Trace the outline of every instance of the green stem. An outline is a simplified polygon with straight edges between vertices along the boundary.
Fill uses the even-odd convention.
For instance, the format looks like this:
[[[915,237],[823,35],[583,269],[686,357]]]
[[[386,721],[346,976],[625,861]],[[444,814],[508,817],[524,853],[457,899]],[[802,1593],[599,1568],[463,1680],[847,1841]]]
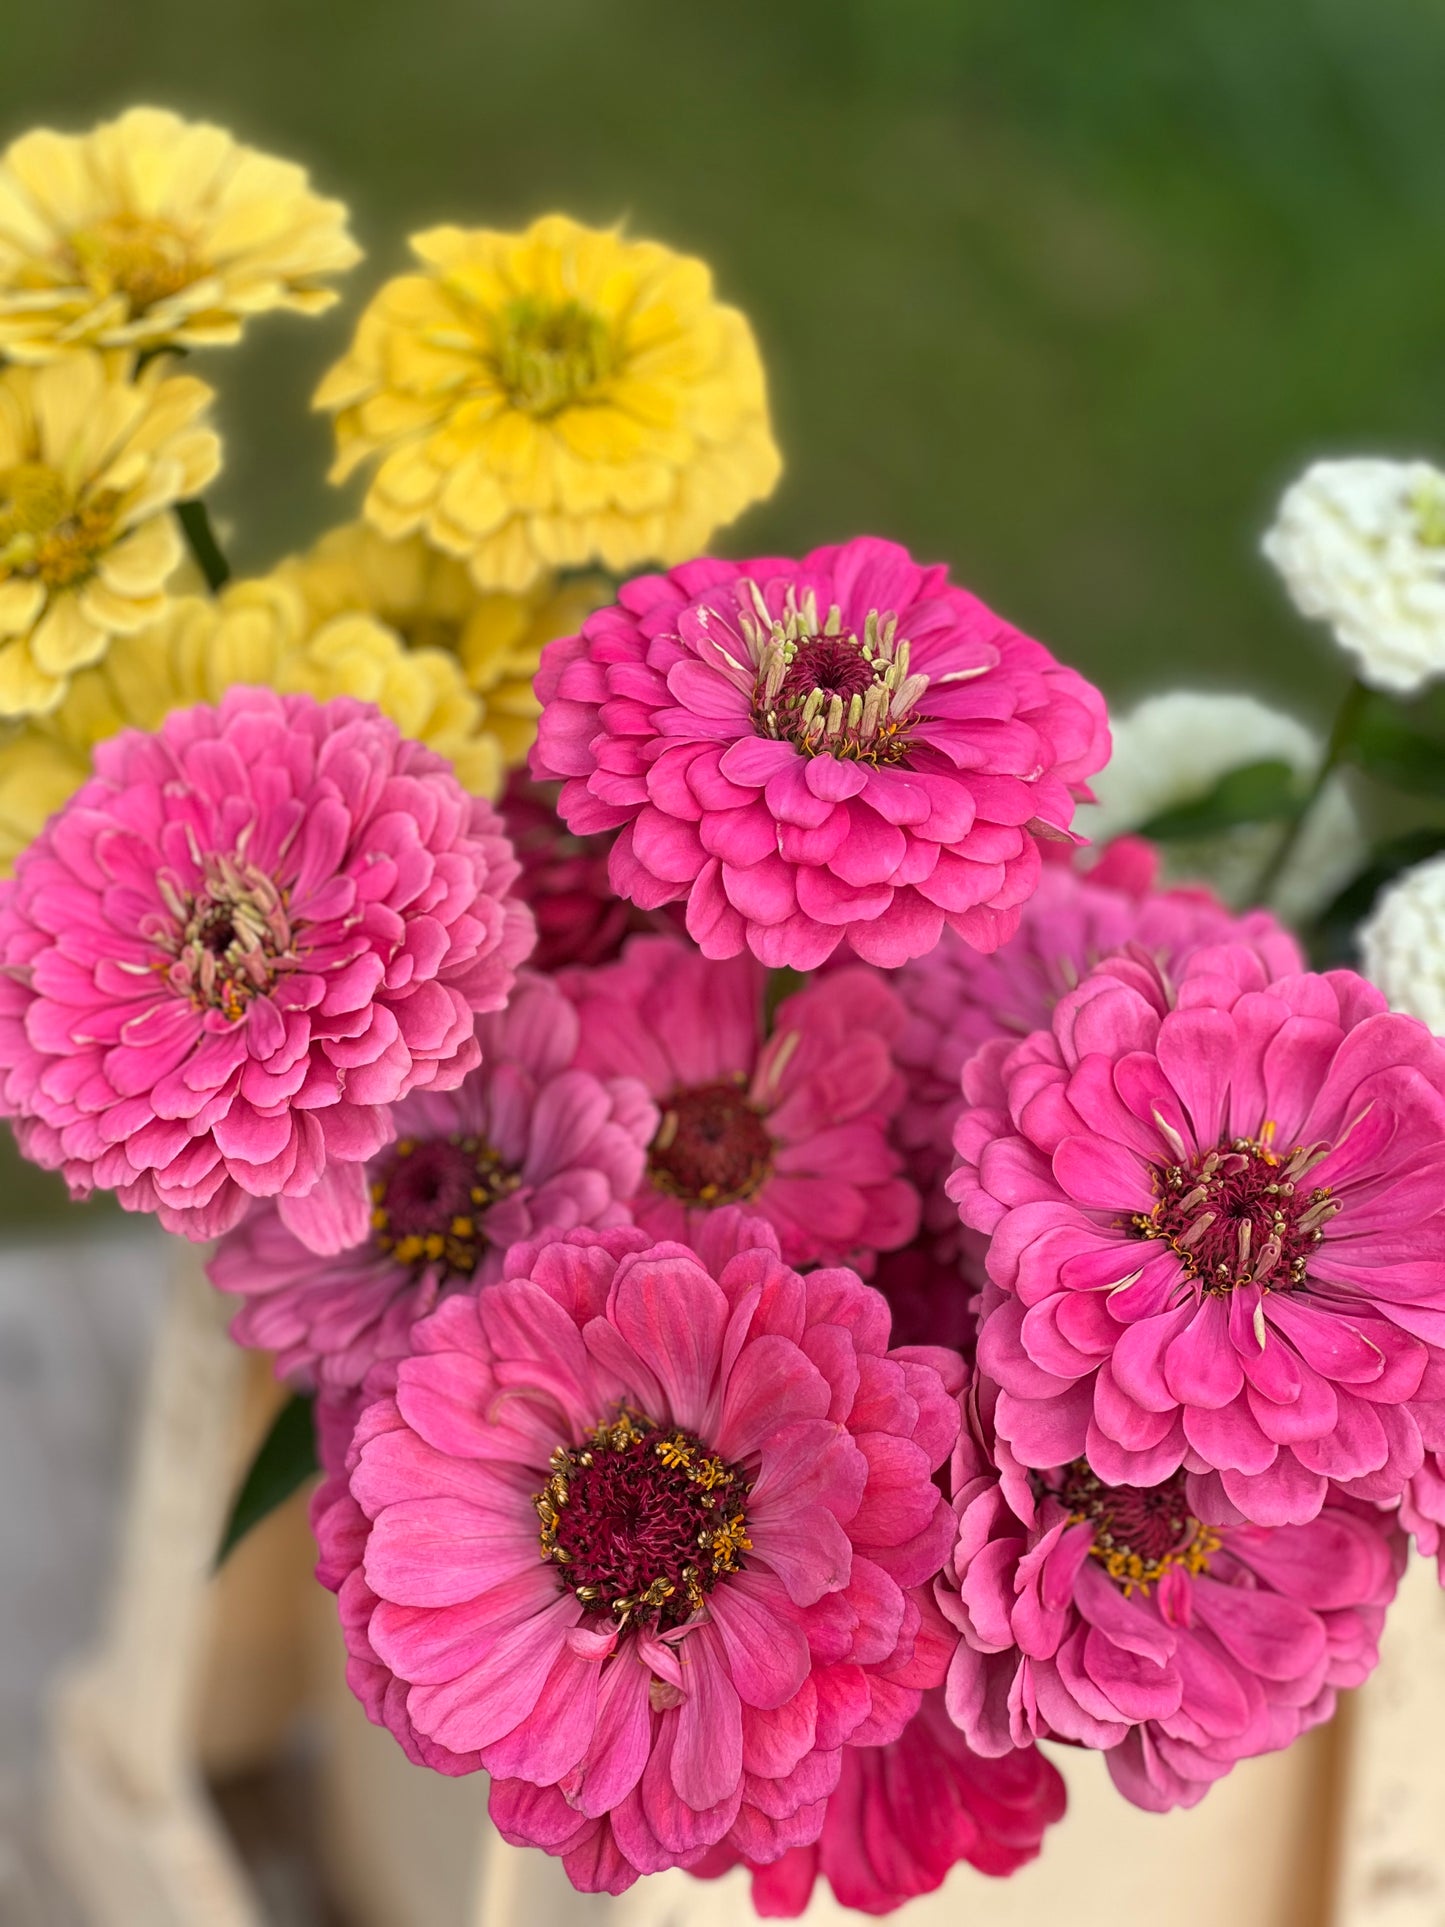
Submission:
[[[230,578],[231,570],[215,536],[204,501],[198,497],[177,503],[176,513],[192,554],[212,593],[218,591]]]
[[[1356,678],[1346,692],[1337,711],[1323,757],[1300,807],[1288,823],[1279,842],[1257,881],[1253,897],[1261,904],[1267,903],[1297,846],[1306,823],[1314,810],[1328,780],[1343,759],[1369,699],[1369,689]]]

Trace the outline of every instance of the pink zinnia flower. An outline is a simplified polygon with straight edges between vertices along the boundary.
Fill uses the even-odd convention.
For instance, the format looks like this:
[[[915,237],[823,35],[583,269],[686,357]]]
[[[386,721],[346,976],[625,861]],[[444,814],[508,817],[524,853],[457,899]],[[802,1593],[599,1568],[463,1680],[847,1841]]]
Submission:
[[[932,949],[946,924],[983,950],[1009,937],[1039,874],[1034,829],[1061,835],[1110,747],[1102,698],[1088,683],[948,580],[943,567],[920,567],[896,544],[867,538],[813,551],[800,562],[769,558],[740,563],[709,559],[623,584],[617,604],[589,616],[580,635],[548,644],[535,686],[544,707],[531,768],[538,777],[565,777],[561,813],[575,832],[618,831],[609,869],[616,891],[646,909],[687,898],[687,928],[708,957],[729,958],[748,948],[767,965],[816,969],[845,938],[862,958],[890,967]]]
[[[1185,1467],[1195,1516],[1276,1525],[1314,1518],[1333,1480],[1363,1499],[1393,1501],[1422,1464],[1422,1434],[1411,1404],[1441,1398],[1445,1366],[1445,1047],[1351,971],[1271,977],[1256,948],[1238,942],[1193,953],[1173,989],[1154,965],[1125,954],[1101,966],[1057,1006],[1051,1029],[984,1046],[964,1072],[969,1108],[956,1130],[961,1164],[948,1183],[966,1223],[990,1235],[987,1269],[1004,1294],[980,1327],[979,1363],[1002,1386],[997,1427],[1023,1464],[1045,1469],[1083,1458],[1106,1484],[1155,1485]]]
[[[815,1843],[792,1849],[774,1864],[753,1870],[753,1905],[761,1917],[796,1917],[806,1910],[818,1875],[827,1879],[839,1904],[874,1916],[892,1912],[908,1900],[937,1889],[954,1866],[964,1861],[990,1876],[1007,1876],[1038,1855],[1046,1828],[1064,1816],[1065,1786],[1055,1767],[1031,1745],[988,1759],[973,1752],[949,1718],[940,1691],[930,1691],[900,1737],[886,1746],[845,1748],[839,1786],[829,1798],[821,1835]],[[721,1855],[696,1871],[709,1875],[725,1872],[733,1857]]]
[[[635,1078],[600,1079],[570,1066],[577,1044],[578,1020],[571,1004],[549,980],[524,972],[506,1009],[477,1022],[482,1062],[454,1092],[418,1092],[395,1107],[396,1140],[366,1167],[373,1223],[364,1243],[320,1260],[288,1230],[277,1209],[261,1206],[224,1239],[208,1269],[216,1286],[245,1297],[231,1332],[243,1344],[275,1352],[278,1373],[333,1395],[361,1385],[375,1361],[402,1355],[411,1326],[449,1290],[500,1278],[504,1249],[543,1230],[631,1223],[627,1201],[637,1188],[658,1119],[656,1108]]]
[[[752,957],[710,962],[681,939],[632,938],[621,961],[597,970],[565,972],[559,980],[578,1007],[581,1027],[577,1064],[599,1075],[637,1077],[657,1102],[663,1117],[632,1207],[635,1220],[657,1237],[693,1242],[716,1207],[743,1203],[773,1225],[789,1264],[846,1261],[868,1269],[876,1252],[905,1244],[917,1228],[918,1194],[900,1174],[902,1159],[888,1143],[887,1127],[904,1093],[890,1053],[905,1016],[887,983],[861,966],[831,972],[780,1002],[769,1033],[763,1017],[767,975]]]
[[[350,1450],[348,1486],[316,1509],[325,1575],[337,1579],[354,1690],[415,1758],[446,1772],[491,1772],[493,1815],[505,1836],[560,1852],[577,1885],[618,1891],[640,1873],[693,1862],[722,1840],[759,1863],[817,1836],[846,1744],[894,1739],[947,1666],[946,1629],[926,1590],[951,1541],[952,1513],[931,1479],[957,1433],[958,1362],[942,1351],[889,1352],[886,1307],[852,1272],[789,1270],[767,1225],[729,1212],[713,1220],[703,1255],[634,1230],[574,1231],[562,1240],[512,1248],[502,1282],[450,1299],[415,1328],[394,1391],[363,1410]]]
[[[388,1107],[413,1090],[454,1088],[477,1061],[473,1015],[500,1007],[534,938],[530,913],[509,894],[518,869],[494,809],[463,791],[443,758],[407,739],[371,705],[237,687],[218,706],[173,713],[152,736],[126,730],[96,748],[95,773],[20,858],[13,882],[0,889],[0,1106],[32,1161],[63,1172],[74,1196],[114,1189],[126,1209],[155,1211],[166,1228],[203,1240],[234,1226],[255,1196],[277,1197],[282,1218],[319,1249],[335,1249],[365,1233],[363,1165],[393,1134]]]
[[[947,1707],[974,1749],[989,1756],[1049,1736],[1105,1751],[1115,1785],[1136,1805],[1155,1811],[1194,1804],[1237,1760],[1280,1748],[1333,1713],[1337,1688],[1359,1684],[1375,1666],[1380,1629],[1405,1561],[1405,1539],[1391,1513],[1339,1496],[1302,1526],[1203,1525],[1191,1509],[1182,1472],[1150,1487],[1106,1484],[1081,1460],[1029,1474],[993,1434],[994,1388],[976,1382],[951,1473],[960,1535],[937,1586],[938,1601],[961,1634],[946,1685]]]

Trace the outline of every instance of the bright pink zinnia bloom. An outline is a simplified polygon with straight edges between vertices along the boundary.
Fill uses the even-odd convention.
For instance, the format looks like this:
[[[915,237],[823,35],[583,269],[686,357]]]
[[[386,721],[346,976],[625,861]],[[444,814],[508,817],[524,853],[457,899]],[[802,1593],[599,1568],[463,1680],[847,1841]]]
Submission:
[[[1423,1460],[1414,1402],[1440,1399],[1445,1374],[1445,1047],[1351,971],[1271,977],[1259,949],[1235,942],[1193,953],[1174,988],[1152,963],[1124,954],[1102,965],[1057,1006],[1051,1029],[984,1046],[964,1071],[969,1107],[956,1129],[960,1166],[947,1185],[968,1224],[990,1235],[987,1269],[1004,1294],[980,1328],[979,1363],[1001,1387],[997,1426],[1023,1464],[1045,1469],[1083,1458],[1107,1484],[1155,1485],[1185,1467],[1195,1516],[1279,1526],[1315,1517],[1333,1480],[1364,1500],[1395,1501]]]
[[[499,1279],[506,1247],[543,1231],[631,1223],[627,1202],[641,1181],[648,1144],[657,1129],[658,1111],[635,1078],[600,1079],[571,1065],[578,1038],[577,1013],[552,982],[526,971],[505,1010],[477,1021],[481,1063],[454,1092],[417,1092],[395,1107],[396,1140],[367,1165],[373,1224],[364,1243],[320,1260],[289,1231],[274,1207],[261,1206],[223,1240],[208,1269],[215,1285],[245,1298],[231,1331],[240,1343],[275,1353],[278,1374],[333,1395],[360,1386],[376,1361],[404,1354],[410,1327],[452,1289]]]
[[[916,1896],[936,1890],[955,1865],[965,1861],[986,1874],[1004,1877],[1038,1855],[1046,1828],[1063,1817],[1066,1801],[1064,1783],[1054,1766],[1031,1745],[992,1759],[974,1753],[947,1715],[941,1691],[930,1691],[899,1739],[881,1747],[845,1747],[839,1786],[829,1798],[822,1831],[816,1843],[792,1849],[774,1864],[753,1871],[753,1905],[761,1917],[796,1917],[806,1909],[819,1874],[827,1879],[839,1904],[873,1915],[889,1913]],[[721,1856],[696,1871],[710,1875],[727,1870]]]
[[[995,953],[983,955],[946,930],[936,950],[903,966],[890,980],[910,1015],[895,1052],[909,1089],[894,1130],[908,1155],[910,1174],[923,1192],[925,1222],[945,1254],[957,1249],[958,1215],[942,1188],[954,1160],[953,1131],[964,1106],[961,1071],[979,1046],[1001,1035],[1019,1040],[1051,1022],[1054,1007],[1100,960],[1134,944],[1172,974],[1194,948],[1238,938],[1258,945],[1276,975],[1299,969],[1303,962],[1294,939],[1264,910],[1236,916],[1208,891],[1197,887],[1158,889],[1159,852],[1141,838],[1122,837],[1107,846],[1087,868],[1072,848],[1048,844],[1038,889],[1024,907],[1018,932]]]
[[[396,1367],[395,1392],[363,1410],[350,1450],[346,1490],[336,1480],[315,1513],[325,1573],[338,1587],[354,1690],[413,1756],[445,1772],[490,1771],[493,1815],[505,1836],[559,1852],[578,1886],[618,1891],[640,1873],[693,1862],[722,1840],[759,1863],[817,1836],[845,1745],[896,1738],[948,1663],[947,1631],[927,1591],[952,1539],[952,1513],[931,1479],[957,1433],[958,1361],[941,1351],[890,1351],[884,1303],[847,1270],[796,1273],[782,1263],[769,1226],[730,1212],[713,1220],[703,1255],[636,1230],[585,1231],[511,1250],[502,1282],[450,1299],[412,1331],[412,1352]]]
[[[0,890],[0,1112],[15,1119],[22,1151],[45,1168],[62,1170],[74,1196],[114,1189],[126,1209],[155,1211],[166,1228],[203,1240],[234,1226],[255,1196],[277,1197],[283,1218],[322,1250],[363,1235],[367,1206],[360,1168],[393,1134],[388,1107],[413,1090],[453,1088],[477,1061],[474,1013],[500,1007],[534,938],[531,914],[509,894],[518,867],[494,809],[463,791],[447,763],[364,704],[238,687],[214,707],[173,713],[155,734],[125,731],[96,748],[95,773],[19,859],[14,880]]]
[[[748,948],[767,965],[816,969],[845,938],[865,960],[890,967],[932,949],[945,925],[985,950],[1010,936],[1040,868],[1033,830],[1062,835],[1110,745],[1100,694],[933,567],[920,567],[898,545],[866,537],[793,560],[700,561],[623,584],[617,604],[589,615],[580,635],[548,644],[536,684],[544,709],[531,765],[535,776],[565,778],[560,811],[575,832],[618,831],[610,872],[615,890],[646,909],[687,898],[687,928],[707,956],[726,959]]]
[[[1384,1617],[1404,1565],[1406,1542],[1394,1514],[1336,1495],[1306,1525],[1203,1525],[1191,1512],[1182,1472],[1149,1487],[1104,1484],[1082,1460],[1029,1474],[992,1433],[993,1387],[978,1381],[951,1471],[960,1536],[936,1588],[939,1604],[961,1633],[945,1689],[948,1709],[976,1751],[991,1755],[1048,1736],[1103,1750],[1115,1785],[1132,1803],[1156,1812],[1193,1804],[1240,1759],[1280,1749],[1332,1714],[1338,1687],[1357,1685],[1374,1669]]]
[[[763,1021],[767,974],[751,957],[709,962],[682,939],[637,937],[618,963],[593,971],[564,972],[559,980],[577,1006],[582,1024],[577,1063],[599,1075],[640,1078],[663,1112],[642,1185],[632,1201],[633,1217],[656,1237],[693,1241],[717,1207],[741,1203],[773,1224],[788,1264],[849,1262],[867,1271],[876,1252],[905,1244],[917,1228],[918,1194],[900,1174],[902,1159],[888,1141],[888,1125],[904,1093],[890,1050],[905,1018],[886,982],[860,965],[830,972],[779,1003],[769,1033]]]

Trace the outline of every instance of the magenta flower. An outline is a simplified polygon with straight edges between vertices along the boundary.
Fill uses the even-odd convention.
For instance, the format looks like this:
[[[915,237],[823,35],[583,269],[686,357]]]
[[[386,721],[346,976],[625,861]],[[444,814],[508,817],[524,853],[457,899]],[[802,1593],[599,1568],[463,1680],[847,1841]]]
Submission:
[[[476,1025],[482,1062],[454,1092],[418,1092],[396,1106],[396,1139],[366,1167],[373,1223],[364,1243],[320,1260],[289,1231],[275,1207],[260,1207],[223,1240],[208,1269],[215,1285],[245,1298],[231,1331],[241,1344],[275,1352],[279,1374],[332,1395],[360,1386],[375,1362],[404,1354],[410,1327],[453,1288],[500,1278],[505,1247],[543,1231],[631,1223],[627,1201],[637,1189],[658,1120],[656,1108],[635,1078],[600,1079],[570,1067],[579,1036],[575,1009],[549,980],[524,972],[506,1009]]]
[[[1038,1855],[1046,1828],[1064,1816],[1065,1786],[1055,1767],[1031,1745],[988,1759],[973,1752],[949,1718],[940,1691],[930,1691],[899,1738],[885,1746],[845,1748],[839,1786],[829,1798],[821,1835],[815,1843],[792,1849],[776,1862],[753,1871],[753,1906],[761,1917],[796,1917],[807,1908],[818,1875],[827,1879],[839,1904],[874,1916],[891,1912],[910,1899],[937,1889],[954,1866],[964,1861],[990,1876],[1007,1876]],[[709,1874],[727,1871],[720,1855],[696,1871]]]
[[[779,1003],[769,1034],[764,1027],[765,972],[750,956],[712,963],[680,939],[636,937],[620,962],[594,971],[569,971],[558,980],[577,1005],[581,1027],[577,1064],[601,1076],[638,1078],[659,1105],[663,1120],[649,1150],[646,1177],[632,1201],[633,1217],[655,1237],[694,1242],[717,1207],[741,1203],[773,1224],[788,1264],[848,1262],[869,1270],[875,1252],[905,1244],[917,1228],[918,1195],[904,1178],[886,1129],[904,1093],[890,1053],[905,1017],[888,984],[861,966],[830,972]]]
[[[958,1544],[937,1585],[938,1601],[961,1635],[945,1687],[948,1710],[976,1751],[991,1756],[1049,1736],[1104,1751],[1113,1782],[1132,1803],[1155,1812],[1193,1804],[1238,1760],[1281,1748],[1332,1714],[1337,1688],[1359,1684],[1377,1663],[1377,1640],[1404,1564],[1406,1543],[1393,1515],[1363,1502],[1335,1496],[1306,1525],[1205,1525],[1192,1513],[1182,1472],[1150,1487],[1105,1484],[1083,1460],[1028,1474],[992,1432],[993,1387],[977,1381],[952,1469]]]
[[[936,950],[903,966],[891,979],[910,1016],[894,1051],[909,1088],[894,1129],[924,1200],[924,1221],[946,1257],[958,1248],[958,1213],[942,1188],[954,1160],[953,1133],[963,1109],[962,1066],[982,1044],[1001,1036],[1019,1039],[1050,1023],[1055,1005],[1097,962],[1128,945],[1138,946],[1171,973],[1194,948],[1237,938],[1257,944],[1275,975],[1299,969],[1303,961],[1292,937],[1264,910],[1237,917],[1204,888],[1158,889],[1159,853],[1141,838],[1123,837],[1107,846],[1088,867],[1066,845],[1047,845],[1038,889],[1023,908],[1019,930],[1000,950],[985,956],[946,930]]]
[[[406,739],[370,705],[237,687],[218,706],[173,713],[153,736],[127,730],[96,748],[95,773],[19,859],[14,881],[0,890],[0,1101],[28,1158],[64,1173],[74,1196],[114,1189],[126,1209],[154,1211],[167,1228],[201,1240],[231,1228],[256,1196],[276,1197],[282,1218],[318,1249],[336,1249],[365,1233],[363,1166],[393,1134],[388,1107],[414,1090],[454,1088],[477,1061],[473,1015],[500,1006],[534,937],[530,913],[508,893],[518,868],[494,810],[463,791],[443,758]]]
[[[947,1666],[949,1640],[926,1587],[952,1542],[952,1513],[931,1479],[957,1433],[958,1362],[942,1351],[890,1352],[884,1303],[847,1270],[796,1273],[781,1262],[770,1227],[732,1211],[713,1219],[702,1255],[634,1229],[570,1232],[564,1240],[513,1247],[502,1282],[451,1298],[414,1329],[391,1395],[368,1405],[355,1428],[345,1493],[335,1483],[316,1513],[325,1576],[336,1580],[354,1690],[414,1757],[443,1771],[492,1773],[492,1813],[505,1836],[560,1852],[576,1885],[618,1891],[639,1873],[695,1861],[722,1840],[761,1863],[817,1836],[846,1744],[894,1739]]]
[[[565,779],[560,811],[574,832],[618,831],[609,866],[614,890],[647,910],[686,898],[688,930],[709,958],[729,958],[748,948],[767,965],[816,969],[844,939],[866,960],[890,967],[932,949],[945,925],[985,950],[1009,937],[1039,874],[1034,829],[1062,834],[1110,747],[1102,697],[934,567],[920,567],[898,545],[868,538],[814,551],[800,562],[769,558],[739,564],[710,558],[624,584],[617,604],[589,615],[580,635],[548,644],[535,687],[544,706],[532,773]]]
[[[955,1134],[961,1163],[947,1185],[968,1224],[989,1234],[988,1271],[1003,1293],[980,1327],[979,1364],[1001,1385],[997,1428],[1021,1463],[1042,1469],[1084,1459],[1106,1484],[1158,1485],[1184,1466],[1195,1516],[1279,1526],[1313,1519],[1332,1480],[1362,1499],[1394,1501],[1423,1461],[1415,1401],[1438,1401],[1445,1377],[1445,1047],[1350,971],[1271,977],[1257,948],[1234,942],[1193,953],[1173,990],[1155,965],[1127,954],[1102,965],[1056,1007],[1051,1029],[984,1046],[964,1071],[968,1109]]]

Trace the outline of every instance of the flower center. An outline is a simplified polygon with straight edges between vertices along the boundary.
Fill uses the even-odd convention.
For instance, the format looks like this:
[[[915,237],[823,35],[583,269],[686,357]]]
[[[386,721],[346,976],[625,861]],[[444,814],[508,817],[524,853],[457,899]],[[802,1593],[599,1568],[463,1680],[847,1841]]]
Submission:
[[[497,377],[515,407],[545,418],[592,393],[612,372],[614,361],[612,333],[604,317],[574,299],[556,303],[525,295],[510,302],[502,312],[495,355]]]
[[[1271,1148],[1274,1125],[1266,1124],[1261,1139],[1240,1138],[1185,1165],[1166,1166],[1155,1174],[1160,1201],[1151,1213],[1135,1215],[1132,1227],[1139,1236],[1167,1242],[1205,1293],[1224,1294],[1249,1283],[1286,1290],[1304,1282],[1311,1253],[1324,1237],[1324,1227],[1342,1208],[1326,1187],[1305,1190],[1300,1180],[1329,1153],[1328,1144],[1296,1147],[1283,1161]]]
[[[1176,1567],[1193,1576],[1207,1571],[1211,1556],[1220,1549],[1220,1535],[1192,1518],[1185,1497],[1185,1473],[1181,1470],[1155,1487],[1107,1486],[1080,1460],[1065,1468],[1055,1495],[1070,1513],[1070,1524],[1089,1524],[1093,1533],[1092,1554],[1128,1596],[1136,1587],[1145,1590]]]
[[[439,1264],[456,1277],[471,1278],[488,1239],[480,1220],[488,1208],[517,1188],[521,1178],[506,1168],[497,1152],[484,1140],[471,1134],[428,1140],[400,1139],[371,1185],[373,1238],[379,1250],[405,1265]]]
[[[742,1555],[751,1549],[742,1502],[749,1488],[740,1469],[721,1460],[691,1434],[665,1428],[624,1408],[614,1421],[600,1423],[585,1448],[558,1447],[551,1456],[552,1477],[533,1500],[540,1519],[542,1558],[561,1566],[564,1582],[590,1610],[662,1629],[680,1623],[700,1608],[720,1576],[741,1570]]]
[[[120,498],[115,490],[99,490],[83,501],[75,501],[61,475],[43,463],[22,463],[0,474],[0,580],[12,576],[40,580],[52,588],[63,589],[89,577],[95,571],[97,556],[113,541]]]
[[[833,604],[820,626],[815,594],[806,590],[800,601],[790,589],[783,617],[772,616],[756,583],[747,582],[755,613],[741,615],[740,626],[756,666],[752,706],[757,727],[771,738],[793,742],[807,755],[825,754],[878,764],[901,761],[906,755],[918,703],[928,686],[929,677],[909,671],[910,644],[897,636],[897,617],[872,609],[866,617],[862,635],[844,627],[840,608]]]
[[[162,950],[154,965],[178,992],[188,997],[198,1009],[218,1009],[233,1022],[243,1016],[252,996],[269,990],[278,972],[299,962],[293,951],[293,932],[283,893],[266,873],[237,856],[206,856],[203,887],[193,895],[179,889],[167,872],[158,873],[157,884],[170,916],[150,920],[141,928]]]
[[[127,297],[132,313],[139,313],[195,282],[202,270],[193,258],[187,238],[170,223],[130,213],[120,213],[70,235],[67,247],[70,261],[88,286],[101,296],[119,292]]]
[[[719,1082],[677,1090],[666,1102],[660,1126],[648,1152],[648,1175],[654,1188],[690,1204],[710,1206],[739,1202],[753,1195],[769,1177],[774,1144],[760,1116],[747,1099],[741,1082]]]

